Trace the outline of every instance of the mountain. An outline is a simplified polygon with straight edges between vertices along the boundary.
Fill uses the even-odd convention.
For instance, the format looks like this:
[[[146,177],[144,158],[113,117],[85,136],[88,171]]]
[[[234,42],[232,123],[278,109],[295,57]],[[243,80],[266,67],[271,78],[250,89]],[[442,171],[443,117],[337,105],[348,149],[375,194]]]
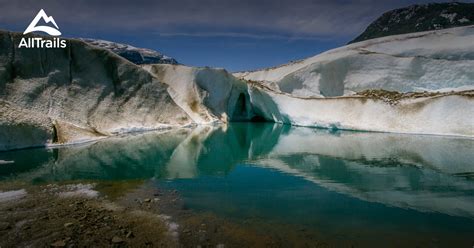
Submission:
[[[154,50],[142,48],[138,48],[127,44],[124,44],[108,41],[96,39],[79,39],[91,45],[101,48],[107,49],[132,62],[138,65],[145,64],[178,64],[178,62],[173,58],[162,54]]]
[[[452,2],[448,3],[434,3],[418,5],[414,5],[404,8],[396,9],[385,13],[367,27],[363,33],[353,40],[349,42],[349,44],[370,39],[394,35],[418,32],[443,29],[462,26],[474,25],[474,3],[469,3]]]

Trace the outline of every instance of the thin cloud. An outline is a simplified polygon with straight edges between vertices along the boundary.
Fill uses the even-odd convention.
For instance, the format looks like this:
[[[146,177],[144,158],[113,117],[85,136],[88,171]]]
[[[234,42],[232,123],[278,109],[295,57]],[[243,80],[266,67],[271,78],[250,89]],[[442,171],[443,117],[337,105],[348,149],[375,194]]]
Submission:
[[[301,39],[316,40],[326,37],[352,37],[362,32],[367,25],[382,13],[393,8],[403,7],[414,3],[427,2],[431,0],[357,0],[353,1],[343,0],[202,0],[137,0],[133,1],[125,0],[81,0],[69,1],[47,0],[40,1],[34,0],[0,0],[0,28],[19,27],[28,24],[39,9],[44,8],[48,15],[53,15],[62,29],[69,28],[74,30],[89,31],[130,32],[138,30],[164,35],[207,37],[215,36],[222,37],[239,37],[255,39]]]
[[[267,39],[274,40],[328,40],[322,37],[302,36],[281,35],[275,34],[257,34],[249,33],[227,32],[210,32],[190,33],[178,32],[176,33],[159,33],[156,35],[163,37],[190,37],[207,38],[214,37],[237,38],[245,38],[263,40]]]

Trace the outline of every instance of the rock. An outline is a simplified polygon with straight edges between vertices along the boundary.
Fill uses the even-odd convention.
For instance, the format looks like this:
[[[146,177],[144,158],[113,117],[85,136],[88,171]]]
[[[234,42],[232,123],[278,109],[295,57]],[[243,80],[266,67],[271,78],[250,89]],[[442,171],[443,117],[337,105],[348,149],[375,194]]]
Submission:
[[[151,202],[151,199],[147,198],[143,200],[145,201],[143,202],[147,202],[147,203]]]
[[[66,246],[66,242],[62,240],[59,240],[55,242],[50,245],[52,247],[64,247]]]
[[[11,228],[11,225],[7,222],[0,222],[0,231],[6,230]]]
[[[126,238],[133,238],[134,236],[132,231],[130,231],[126,234]]]
[[[369,25],[363,33],[349,43],[353,43],[375,38],[408,33],[432,30],[443,29],[460,26],[473,25],[474,23],[474,4],[470,3],[465,3],[454,2],[450,3],[437,3],[419,4],[413,5],[403,8],[392,10],[382,14],[379,18]]]
[[[117,236],[114,236],[112,239],[112,243],[116,244],[121,243],[125,242],[124,241],[123,239]]]
[[[220,244],[216,245],[216,248],[225,248],[225,245],[223,244]]]
[[[70,222],[69,223],[65,223],[64,226],[65,227],[67,228],[72,226],[75,224]]]

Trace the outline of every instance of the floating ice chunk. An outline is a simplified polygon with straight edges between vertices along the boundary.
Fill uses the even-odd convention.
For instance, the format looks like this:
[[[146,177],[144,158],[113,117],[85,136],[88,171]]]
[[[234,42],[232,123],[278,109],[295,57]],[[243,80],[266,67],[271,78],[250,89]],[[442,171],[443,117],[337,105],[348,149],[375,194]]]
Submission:
[[[10,191],[3,192],[0,192],[0,203],[19,199],[25,197],[27,193],[26,190],[22,189],[18,190]]]
[[[178,238],[178,234],[179,224],[176,223],[171,221],[172,216],[161,214],[157,216],[164,222],[167,228],[169,233],[172,238]]]
[[[99,193],[98,191],[93,190],[94,186],[95,185],[89,184],[76,184],[72,185],[66,185],[64,191],[57,192],[58,196],[67,198],[68,197],[79,197],[94,198],[98,197]]]

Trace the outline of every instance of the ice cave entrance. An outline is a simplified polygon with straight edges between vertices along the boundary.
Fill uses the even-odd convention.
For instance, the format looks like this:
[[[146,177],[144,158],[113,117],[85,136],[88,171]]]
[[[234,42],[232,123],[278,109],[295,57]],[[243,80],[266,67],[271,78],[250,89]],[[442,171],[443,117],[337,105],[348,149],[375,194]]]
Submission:
[[[262,116],[255,113],[251,104],[248,95],[244,94],[245,93],[240,93],[234,108],[234,111],[232,117],[232,121],[235,122],[267,122],[267,120]]]

